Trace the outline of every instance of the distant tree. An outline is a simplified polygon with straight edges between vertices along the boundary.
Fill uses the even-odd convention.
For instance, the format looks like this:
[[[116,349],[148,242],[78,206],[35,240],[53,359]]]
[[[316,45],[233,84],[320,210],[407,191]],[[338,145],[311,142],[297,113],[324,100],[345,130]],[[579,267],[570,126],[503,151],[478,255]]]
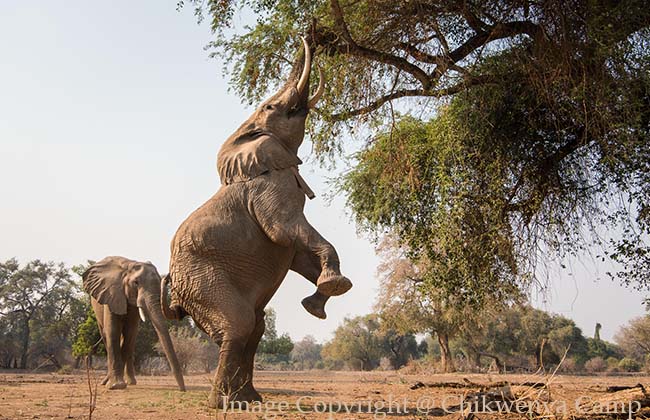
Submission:
[[[480,319],[487,313],[488,307],[478,307],[460,296],[450,295],[446,290],[433,287],[426,279],[438,275],[438,266],[429,263],[425,258],[413,263],[408,253],[392,235],[386,235],[382,240],[378,248],[382,261],[377,271],[380,279],[380,290],[375,307],[386,324],[403,333],[428,333],[437,338],[440,351],[442,370],[446,372],[453,372],[455,369],[450,341],[464,330],[468,332],[468,337],[477,331]],[[502,300],[506,297],[496,292],[488,310],[495,310],[506,303]],[[514,299],[517,295],[514,291],[509,298]],[[474,360],[480,356],[473,356]]]
[[[31,261],[21,268],[16,258],[0,264],[0,314],[3,318],[3,323],[9,324],[9,335],[16,340],[15,347],[18,352],[18,367],[24,369],[28,367],[30,356],[49,359],[56,365],[61,364],[56,355],[64,346],[68,346],[78,322],[82,321],[83,311],[81,306],[77,304],[79,293],[77,286],[72,280],[69,270],[62,264],[37,260]]]
[[[20,346],[22,333],[20,329],[21,322],[19,313],[7,313],[9,314],[0,315],[0,366],[3,368],[17,368],[20,355]]]
[[[527,305],[515,305],[501,312],[499,316],[491,318],[487,323],[483,340],[486,353],[499,356],[505,363],[510,358],[514,358],[520,361],[526,358],[534,358],[533,368],[538,369],[548,368],[560,362],[563,355],[568,350],[567,356],[573,358],[579,366],[589,359],[587,340],[573,321],[562,316],[548,313]]]
[[[592,364],[600,365],[600,360],[606,361],[608,359],[613,357],[619,359],[623,357],[623,352],[621,348],[614,344],[601,339],[600,333],[602,326],[599,322],[596,325],[594,336],[593,338],[587,338],[588,355],[589,359],[597,358],[598,360]]]
[[[616,342],[621,348],[623,352],[626,356],[639,362],[644,362],[646,358],[650,358],[650,315],[646,315],[631,320],[616,333],[614,338]]]
[[[277,315],[273,308],[267,308],[265,311],[265,332],[258,346],[257,353],[259,360],[268,363],[289,363],[290,355],[294,345],[290,337],[286,332],[278,336],[276,324]]]
[[[359,370],[372,370],[379,366],[380,359],[384,355],[384,351],[380,337],[380,321],[378,316],[374,314],[363,316],[359,316],[352,318],[345,318],[340,326],[335,330],[333,339],[323,345],[322,354],[323,359],[331,365],[337,365],[337,361],[346,364],[350,369]]]
[[[314,368],[316,364],[322,360],[321,355],[322,345],[317,342],[313,336],[307,335],[302,340],[295,342],[291,354],[291,360],[298,369],[310,369]]]
[[[385,356],[390,363],[390,367],[397,369],[407,364],[409,360],[418,358],[418,344],[414,335],[410,333],[405,334],[391,328],[383,327],[380,336],[380,340],[383,346]]]

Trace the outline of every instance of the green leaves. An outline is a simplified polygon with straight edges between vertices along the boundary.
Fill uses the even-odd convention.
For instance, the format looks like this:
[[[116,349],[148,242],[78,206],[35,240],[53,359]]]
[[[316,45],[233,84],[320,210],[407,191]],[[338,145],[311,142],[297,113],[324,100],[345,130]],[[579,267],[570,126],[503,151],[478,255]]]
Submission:
[[[223,61],[233,89],[242,99],[255,104],[285,80],[299,43],[299,35],[306,35],[317,52],[315,62],[324,72],[327,92],[310,118],[308,130],[318,159],[339,158],[350,139],[371,139],[359,145],[358,163],[341,183],[360,226],[375,235],[395,231],[417,258],[424,256],[435,266],[428,280],[431,287],[440,287],[478,303],[493,290],[507,292],[531,283],[540,263],[580,255],[592,245],[605,246],[611,238],[611,252],[624,265],[620,280],[647,289],[648,258],[634,259],[647,248],[650,192],[650,13],[644,1],[607,2],[559,1],[524,2],[505,0],[486,2],[303,0],[192,0],[197,13],[211,16],[215,39],[210,45]],[[606,238],[602,230],[624,232],[620,237]],[[230,28],[240,21],[248,26]]]

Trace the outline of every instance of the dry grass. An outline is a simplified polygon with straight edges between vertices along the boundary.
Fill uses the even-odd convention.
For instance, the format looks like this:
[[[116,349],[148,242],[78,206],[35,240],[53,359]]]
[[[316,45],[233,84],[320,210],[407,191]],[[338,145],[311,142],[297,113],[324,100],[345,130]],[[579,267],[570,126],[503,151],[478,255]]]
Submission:
[[[441,408],[446,397],[447,406],[457,405],[461,398],[479,390],[474,385],[505,381],[516,383],[539,381],[547,384],[542,395],[537,393],[541,390],[513,386],[512,391],[517,397],[542,402],[565,403],[567,409],[573,409],[578,401],[592,400],[599,401],[608,396],[607,385],[632,386],[638,383],[650,384],[650,377],[574,376],[556,375],[550,377],[523,375],[454,374],[424,375],[404,375],[393,372],[275,372],[264,371],[256,373],[255,385],[265,398],[265,407],[249,413],[230,412],[228,418],[239,419],[272,417],[290,419],[329,419],[328,413],[316,414],[311,411],[330,407],[340,412],[332,418],[346,419],[409,418],[460,419],[460,412],[446,413]],[[215,412],[206,406],[212,374],[186,376],[187,392],[179,392],[172,376],[147,377],[138,376],[138,385],[129,387],[125,390],[109,391],[100,386],[97,392],[93,419],[215,419]],[[67,375],[41,373],[32,374],[3,371],[0,375],[0,419],[70,418],[87,419],[89,407],[88,378],[84,370]],[[410,391],[409,386],[419,381],[424,383],[453,382],[470,384],[466,388],[425,387]],[[527,418],[516,414],[507,415],[478,413],[473,418],[486,419]],[[562,418],[562,414],[575,415],[580,413],[546,413],[547,418]],[[380,409],[386,412],[392,404],[392,413],[376,413]],[[423,412],[430,407],[428,418]],[[593,413],[588,416],[582,418],[595,418]],[[94,372],[101,377],[104,372]],[[626,414],[617,418],[627,418]]]

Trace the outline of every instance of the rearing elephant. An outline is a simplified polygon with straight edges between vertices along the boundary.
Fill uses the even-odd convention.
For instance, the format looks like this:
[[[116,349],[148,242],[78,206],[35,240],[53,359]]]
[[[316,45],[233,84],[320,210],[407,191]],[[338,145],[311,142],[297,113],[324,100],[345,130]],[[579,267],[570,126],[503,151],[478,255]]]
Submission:
[[[303,305],[311,314],[325,319],[324,305],[329,297],[344,294],[353,284],[340,273],[338,256],[334,248],[308,223],[303,212],[306,195],[313,199],[313,193],[298,172],[297,166],[302,163],[296,154],[303,140],[308,112],[315,105],[323,91],[322,74],[316,94],[309,99],[309,80],[311,68],[311,53],[307,42],[303,38],[304,56],[297,59],[288,81],[280,91],[260,105],[252,115],[223,145],[218,154],[217,165],[222,185],[215,195],[193,213],[181,224],[171,244],[170,274],[162,282],[163,311],[169,319],[179,319],[189,314],[200,327],[220,344],[219,363],[209,402],[212,407],[223,405],[223,396],[232,401],[261,401],[261,397],[252,384],[254,355],[264,330],[264,309],[290,269],[300,274],[317,286],[317,292],[303,300]],[[167,307],[165,297],[166,281],[170,281],[171,305]]]

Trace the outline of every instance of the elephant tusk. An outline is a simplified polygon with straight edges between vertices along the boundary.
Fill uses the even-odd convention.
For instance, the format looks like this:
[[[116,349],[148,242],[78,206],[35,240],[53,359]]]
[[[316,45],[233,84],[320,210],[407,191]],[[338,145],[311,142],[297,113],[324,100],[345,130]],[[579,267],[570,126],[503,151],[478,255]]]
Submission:
[[[318,70],[319,74],[319,82],[317,90],[314,94],[314,95],[309,98],[308,103],[308,109],[311,109],[315,107],[324,92],[324,80],[323,76],[322,71],[319,66]]]
[[[297,91],[299,95],[306,87],[308,82],[311,64],[311,56],[309,47],[304,37],[301,37],[305,50],[304,67],[300,78],[297,85]]]
[[[145,313],[142,307],[138,307],[140,317],[143,322],[146,322],[146,318]]]

